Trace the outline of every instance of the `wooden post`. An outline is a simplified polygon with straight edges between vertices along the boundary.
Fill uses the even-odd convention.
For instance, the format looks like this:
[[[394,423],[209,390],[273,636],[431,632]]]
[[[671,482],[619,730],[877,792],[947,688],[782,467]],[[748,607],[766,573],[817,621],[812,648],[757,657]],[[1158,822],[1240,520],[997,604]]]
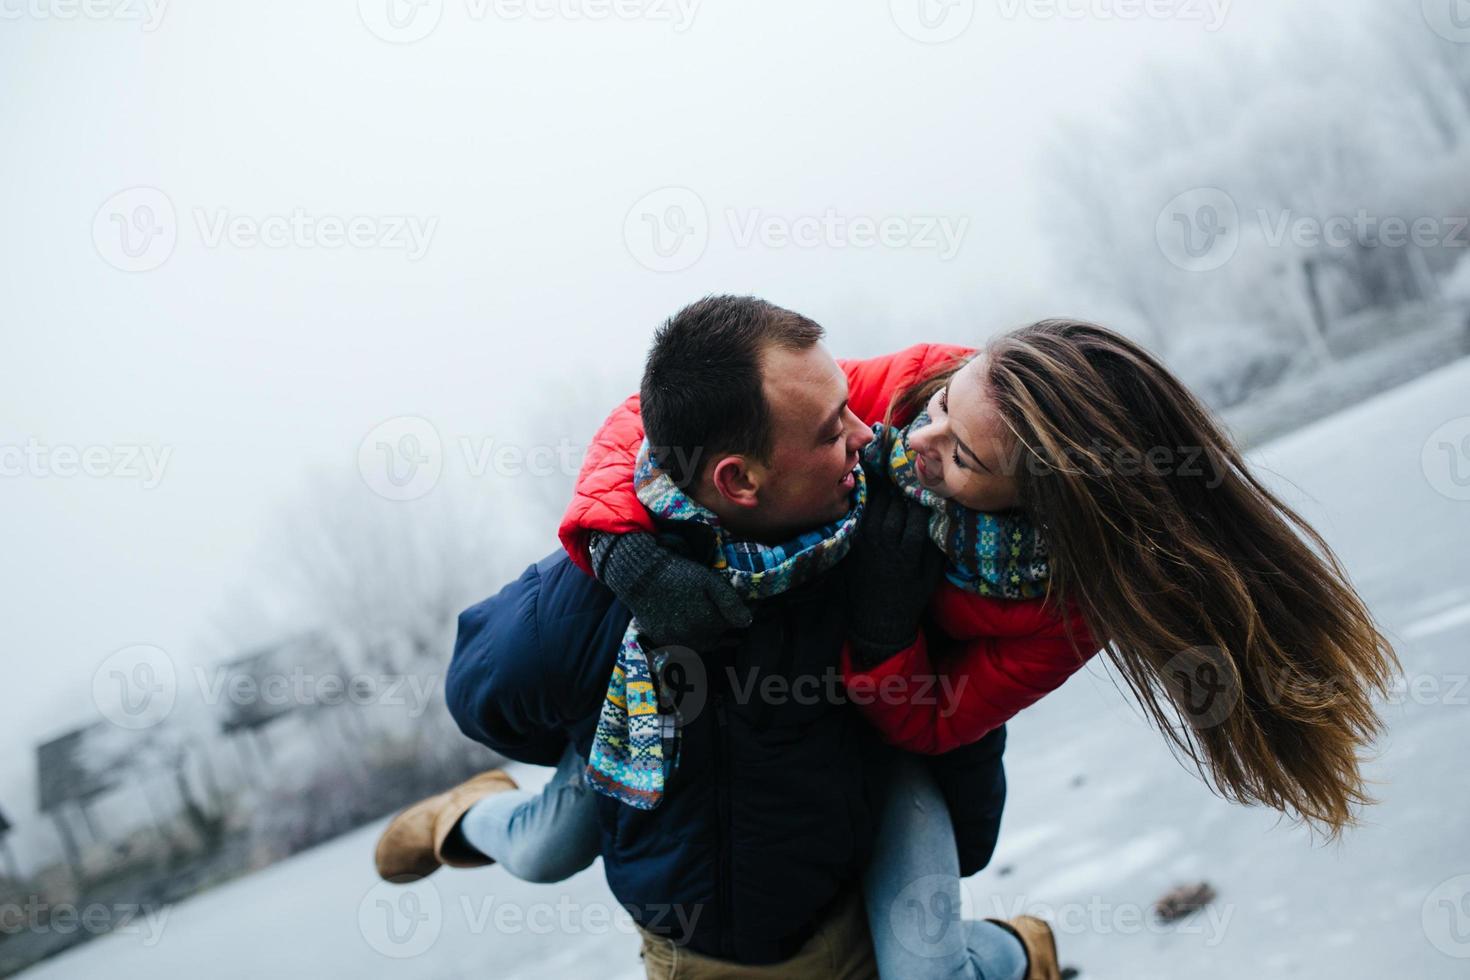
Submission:
[[[224,809],[224,802],[214,767],[211,750],[208,743],[199,748],[198,755],[202,780],[206,786],[209,797],[217,815],[223,815]]]
[[[1309,343],[1319,358],[1324,363],[1331,360],[1332,356],[1326,342],[1328,324],[1318,282],[1318,265],[1315,259],[1308,257],[1303,260],[1304,286],[1312,321],[1312,329],[1308,337]]]
[[[76,806],[82,817],[89,835],[95,843],[100,843],[102,839],[98,832],[87,800],[83,799],[77,801]]]
[[[0,836],[0,852],[3,852],[8,876],[12,881],[19,882],[21,876],[18,864],[8,839],[8,835]]]
[[[83,878],[81,856],[80,850],[71,829],[67,824],[62,809],[57,809],[50,813],[62,842],[64,854],[74,880],[80,887],[83,883]]]
[[[249,737],[248,731],[236,730],[230,737],[236,748],[240,761],[240,768],[247,784],[252,789],[258,788],[258,784],[253,762],[250,757],[250,751],[245,743]]]
[[[174,842],[168,832],[165,821],[160,815],[152,794],[141,779],[137,784],[142,794],[152,821],[166,852],[173,849]]]
[[[273,757],[273,752],[269,737],[264,727],[251,727],[249,730],[254,748],[265,763],[269,763]]]
[[[1430,268],[1422,250],[1417,248],[1408,248],[1405,255],[1410,280],[1420,301],[1433,301],[1439,299],[1442,294],[1438,282]]]

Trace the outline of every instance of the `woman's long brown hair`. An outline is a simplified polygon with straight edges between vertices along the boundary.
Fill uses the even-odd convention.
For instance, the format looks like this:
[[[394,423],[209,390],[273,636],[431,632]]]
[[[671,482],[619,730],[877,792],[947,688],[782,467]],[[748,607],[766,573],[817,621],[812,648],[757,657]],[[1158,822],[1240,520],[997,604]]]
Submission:
[[[1237,802],[1265,804],[1337,837],[1368,802],[1359,756],[1382,728],[1372,700],[1398,669],[1396,656],[1324,539],[1252,474],[1230,438],[1191,392],[1141,346],[1106,328],[1079,321],[1048,319],[998,337],[983,352],[986,393],[1016,440],[1011,459],[1023,507],[1045,536],[1052,562],[1050,598],[1061,608],[1077,608],[1150,718],[1220,795]],[[959,369],[957,364],[897,395],[889,417],[910,418]]]

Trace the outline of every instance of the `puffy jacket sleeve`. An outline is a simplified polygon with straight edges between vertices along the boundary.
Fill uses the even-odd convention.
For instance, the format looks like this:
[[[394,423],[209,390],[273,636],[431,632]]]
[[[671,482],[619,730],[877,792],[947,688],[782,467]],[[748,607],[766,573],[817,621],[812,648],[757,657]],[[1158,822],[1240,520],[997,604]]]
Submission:
[[[955,345],[922,343],[895,353],[863,360],[838,360],[839,365],[847,376],[849,388],[849,406],[857,416],[870,425],[882,420],[894,395],[946,367],[974,353],[974,349]]]
[[[534,565],[496,594],[460,614],[454,653],[445,678],[446,704],[462,733],[511,759],[536,764],[556,764],[573,732],[580,732],[599,711],[629,614],[604,586],[572,566],[560,550]]]
[[[1016,601],[965,595],[946,583],[936,595],[936,601],[963,603],[968,619],[964,633],[969,639],[952,641],[931,624],[921,631],[913,645],[870,670],[857,670],[848,647],[842,657],[844,676],[853,701],[890,744],[921,754],[941,754],[978,741],[1061,684],[1085,663],[1097,648],[1079,616],[1072,616],[1073,639],[1067,636],[1067,624],[1040,600]]]
[[[610,414],[594,437],[579,472],[572,500],[562,519],[559,529],[559,539],[570,558],[587,574],[593,574],[589,550],[592,532],[625,533],[654,530],[653,520],[636,495],[633,484],[638,452],[644,437],[638,394],[633,394]]]
[[[568,555],[584,571],[592,575],[589,548],[591,532],[622,533],[654,530],[653,520],[634,493],[633,482],[637,456],[644,435],[638,394],[631,395],[608,416],[594,437],[580,470],[572,500],[559,526],[559,538]],[[974,351],[969,348],[940,344],[918,344],[896,353],[870,359],[838,361],[849,384],[849,406],[868,425],[882,420],[892,396],[901,390]]]

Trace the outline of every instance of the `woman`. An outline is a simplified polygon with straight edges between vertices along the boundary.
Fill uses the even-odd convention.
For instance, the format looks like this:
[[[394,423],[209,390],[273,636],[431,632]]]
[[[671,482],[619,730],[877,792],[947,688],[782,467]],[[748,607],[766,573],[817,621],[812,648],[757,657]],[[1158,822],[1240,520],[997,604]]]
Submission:
[[[1335,837],[1353,823],[1356,809],[1367,802],[1359,754],[1381,727],[1371,700],[1397,669],[1395,656],[1324,540],[1248,471],[1236,447],[1193,396],[1143,348],[1104,327],[1053,319],[1001,336],[980,353],[900,392],[889,415],[891,457],[912,461],[918,485],[904,488],[922,520],[937,512],[1007,514],[1024,518],[1044,543],[1012,564],[1023,571],[1045,558],[1045,604],[1068,612],[1032,635],[1057,637],[1078,616],[1091,636],[1106,639],[1107,653],[1155,724],[1222,796],[1235,802],[1267,805]],[[951,573],[934,596],[916,597],[893,584],[921,577],[925,548],[907,546],[899,522],[867,520],[853,555],[851,624],[855,632],[846,663],[848,684],[876,690],[886,677],[947,677],[959,703],[869,701],[864,710],[891,743],[920,753],[940,753],[980,738],[1051,688],[1046,665],[1063,670],[1091,645],[1083,638],[1069,653],[1058,645],[1000,646],[995,612]],[[910,759],[895,761],[868,897],[880,962],[902,961],[902,976],[963,976],[965,950],[952,943],[948,956],[899,928],[882,928],[896,882],[941,880],[913,907],[942,908],[960,897],[949,859],[932,846],[899,851],[881,840],[945,840],[945,814],[927,773]],[[875,608],[893,618],[895,597],[907,602],[908,644],[877,628]],[[953,569],[955,544],[940,538]],[[930,625],[916,629],[926,605]]]
[[[899,394],[892,413],[901,420],[923,409],[930,422],[907,432],[927,493],[969,510],[1020,511],[1041,534],[1049,566],[1046,599],[1055,608],[1076,609],[1092,635],[1107,639],[1108,653],[1154,722],[1228,800],[1279,809],[1335,836],[1352,823],[1354,807],[1366,802],[1358,752],[1380,728],[1371,700],[1398,666],[1391,649],[1322,537],[1250,473],[1235,446],[1188,390],[1140,346],[1105,328],[1073,321],[1045,321],[997,338],[984,352]],[[957,711],[964,724],[943,723],[931,705],[879,705],[870,717],[900,745],[931,753],[972,741],[1006,720],[1008,705],[984,714]],[[885,669],[924,674],[934,665],[918,642],[883,663]],[[1239,701],[1238,710],[1218,711],[1196,695],[1204,668],[1214,668],[1219,694]],[[1174,726],[1167,705],[1195,724]],[[933,734],[912,739],[918,718]],[[960,698],[984,694],[970,683]]]

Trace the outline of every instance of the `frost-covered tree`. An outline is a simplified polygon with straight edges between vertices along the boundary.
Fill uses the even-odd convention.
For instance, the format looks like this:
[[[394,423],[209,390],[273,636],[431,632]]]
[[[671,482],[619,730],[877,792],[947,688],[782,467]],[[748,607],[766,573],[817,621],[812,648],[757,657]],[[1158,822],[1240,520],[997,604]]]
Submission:
[[[1188,337],[1271,331],[1304,352],[1327,358],[1330,322],[1354,311],[1432,300],[1461,252],[1443,243],[1402,244],[1384,233],[1425,218],[1451,230],[1455,216],[1470,212],[1470,186],[1463,180],[1470,157],[1470,45],[1451,43],[1430,29],[1417,6],[1358,2],[1294,6],[1286,12],[1278,44],[1238,46],[1212,60],[1144,67],[1123,98],[1108,110],[1062,124],[1040,160],[1049,185],[1044,215],[1059,273],[1091,290],[1102,304],[1123,304],[1147,327],[1147,340],[1164,353],[1199,349]],[[1237,222],[1228,260],[1195,269],[1168,261],[1155,232],[1170,201],[1205,188],[1223,191]],[[1220,369],[1260,377],[1258,355],[1268,348],[1281,356],[1280,342],[1235,344],[1220,351]],[[1239,393],[1239,384],[1223,383],[1219,390]]]

